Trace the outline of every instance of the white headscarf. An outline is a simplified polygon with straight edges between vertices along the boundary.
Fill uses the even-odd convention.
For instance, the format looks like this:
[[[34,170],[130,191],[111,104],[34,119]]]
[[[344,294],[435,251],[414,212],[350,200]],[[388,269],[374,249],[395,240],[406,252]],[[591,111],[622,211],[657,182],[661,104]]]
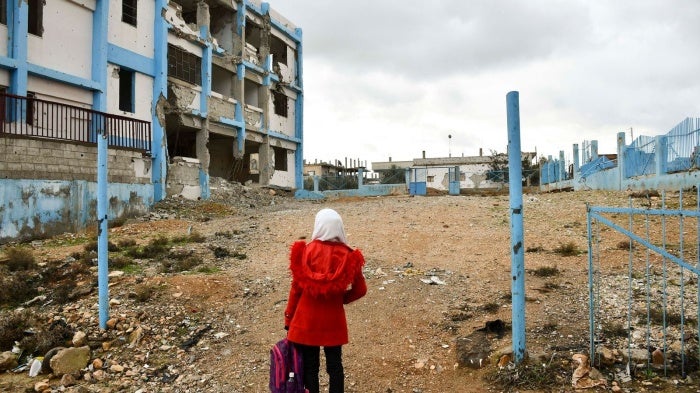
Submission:
[[[316,215],[314,229],[312,236],[312,240],[331,241],[338,241],[347,244],[347,241],[342,220],[339,214],[335,211],[331,209],[326,208],[319,211]]]

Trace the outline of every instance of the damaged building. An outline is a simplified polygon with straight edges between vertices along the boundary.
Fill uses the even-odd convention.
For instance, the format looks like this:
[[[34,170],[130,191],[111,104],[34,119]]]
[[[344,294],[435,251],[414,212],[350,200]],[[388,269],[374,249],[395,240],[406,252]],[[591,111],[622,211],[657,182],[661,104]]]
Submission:
[[[301,31],[264,3],[247,2],[180,0],[169,4],[165,17],[170,26],[168,38],[168,69],[167,102],[164,113],[165,131],[172,175],[168,182],[168,194],[192,197],[208,197],[208,176],[214,176],[243,183],[249,181],[263,185],[292,189],[301,187],[303,162],[301,153],[303,96],[301,86]]]
[[[96,222],[99,141],[108,143],[106,164],[109,204],[108,221],[145,213],[154,203],[167,197],[208,199],[210,177],[291,190],[303,188],[302,131],[303,98],[302,77],[302,31],[265,3],[255,0],[40,0],[0,1],[0,79],[0,242],[29,239],[85,229]]]

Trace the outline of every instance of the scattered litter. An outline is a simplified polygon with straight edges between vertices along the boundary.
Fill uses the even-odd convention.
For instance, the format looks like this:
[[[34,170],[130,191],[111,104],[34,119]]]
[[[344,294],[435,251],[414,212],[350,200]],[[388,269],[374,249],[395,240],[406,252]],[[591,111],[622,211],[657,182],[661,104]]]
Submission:
[[[439,279],[440,278],[436,276],[432,276],[428,279],[426,278],[422,278],[420,279],[423,283],[433,285],[446,285],[446,282]]]

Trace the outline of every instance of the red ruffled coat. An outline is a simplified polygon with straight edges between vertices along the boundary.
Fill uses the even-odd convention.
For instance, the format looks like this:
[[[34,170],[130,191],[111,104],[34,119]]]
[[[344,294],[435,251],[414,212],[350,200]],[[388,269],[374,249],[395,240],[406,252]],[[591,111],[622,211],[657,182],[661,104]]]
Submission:
[[[360,298],[366,294],[367,288],[362,271],[365,259],[359,250],[353,250],[345,244],[338,242],[315,240],[307,244],[303,241],[294,242],[291,249],[290,264],[292,283],[287,306],[285,312],[285,325],[289,328],[288,339],[296,343],[315,346],[335,346],[347,344],[349,340],[344,305]]]

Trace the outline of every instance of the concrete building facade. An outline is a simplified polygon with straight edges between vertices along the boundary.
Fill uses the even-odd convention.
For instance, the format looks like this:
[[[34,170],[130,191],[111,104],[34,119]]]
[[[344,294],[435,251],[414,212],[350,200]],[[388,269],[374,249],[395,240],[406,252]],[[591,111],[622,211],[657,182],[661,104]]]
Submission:
[[[105,139],[108,146],[105,162],[109,201],[108,219],[147,212],[154,203],[168,196],[177,196],[208,199],[210,176],[288,189],[303,188],[302,140],[303,134],[302,31],[265,3],[254,0],[50,0],[0,1],[0,140],[0,243],[83,229],[94,223],[97,187],[100,172],[98,144]]]

